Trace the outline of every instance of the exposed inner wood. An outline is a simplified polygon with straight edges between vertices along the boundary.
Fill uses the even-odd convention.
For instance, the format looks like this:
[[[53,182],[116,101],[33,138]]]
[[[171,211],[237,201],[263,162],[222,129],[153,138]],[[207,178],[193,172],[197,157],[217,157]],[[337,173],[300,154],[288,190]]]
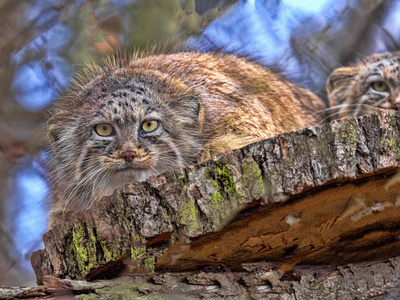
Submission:
[[[207,266],[215,266],[223,264],[233,267],[239,267],[241,261],[267,261],[282,262],[283,269],[288,271],[295,264],[329,264],[338,265],[369,260],[379,260],[398,255],[400,247],[400,175],[393,174],[387,178],[372,177],[361,182],[356,182],[334,187],[296,200],[289,200],[285,204],[262,208],[231,224],[221,232],[208,234],[200,237],[185,247],[178,243],[172,247],[157,261],[156,268],[182,271]]]

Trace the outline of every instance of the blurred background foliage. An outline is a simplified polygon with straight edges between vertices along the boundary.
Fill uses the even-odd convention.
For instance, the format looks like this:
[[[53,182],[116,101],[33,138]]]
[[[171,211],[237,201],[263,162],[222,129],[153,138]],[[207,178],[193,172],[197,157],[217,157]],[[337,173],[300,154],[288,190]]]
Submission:
[[[79,0],[2,0],[0,4],[0,87],[1,91],[0,114],[0,285],[26,285],[35,283],[35,278],[29,262],[30,253],[42,247],[41,236],[46,230],[46,200],[47,188],[43,178],[45,172],[40,163],[46,160],[44,127],[46,107],[67,89],[71,78],[88,61],[97,60],[100,56],[118,49],[145,49],[161,42],[171,46],[179,44],[181,49],[201,51],[223,51],[245,56],[280,72],[291,80],[312,90],[326,101],[325,82],[328,75],[336,67],[355,61],[358,57],[375,52],[398,49],[400,34],[400,1],[358,0],[323,0],[317,1],[273,0]]]

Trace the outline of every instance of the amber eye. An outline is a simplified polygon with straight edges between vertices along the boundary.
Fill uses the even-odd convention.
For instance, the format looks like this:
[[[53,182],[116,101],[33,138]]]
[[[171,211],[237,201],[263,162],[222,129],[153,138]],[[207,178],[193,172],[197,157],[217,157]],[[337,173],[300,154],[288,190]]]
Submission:
[[[113,132],[113,128],[110,124],[104,123],[103,123],[95,126],[95,130],[98,135],[103,136],[110,136]]]
[[[142,124],[142,129],[146,132],[151,132],[155,131],[158,127],[158,121],[154,120],[147,120],[149,121],[144,121]]]
[[[385,92],[389,90],[389,88],[387,84],[385,82],[381,81],[376,81],[371,84],[371,87],[375,90],[379,92]]]

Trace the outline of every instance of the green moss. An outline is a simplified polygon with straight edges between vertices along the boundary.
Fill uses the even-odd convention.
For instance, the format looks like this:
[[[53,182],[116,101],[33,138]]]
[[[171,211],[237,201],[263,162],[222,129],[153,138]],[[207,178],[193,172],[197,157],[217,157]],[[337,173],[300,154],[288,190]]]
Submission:
[[[218,204],[218,205],[223,203],[225,202],[225,198],[219,193],[221,192],[217,192],[211,195],[211,203],[214,205]]]
[[[146,270],[150,272],[154,272],[155,268],[155,258],[153,257],[149,257],[145,259],[144,262]]]
[[[232,210],[237,207],[240,196],[236,189],[236,183],[232,173],[228,167],[228,166],[221,162],[217,161],[216,160],[214,172],[212,172],[210,168],[206,167],[204,169],[204,174],[211,184],[213,188],[210,192],[210,207],[212,208],[210,212],[207,216],[214,224],[220,224],[221,218],[225,218],[231,214]]]
[[[256,162],[251,158],[245,160],[242,165],[243,171],[243,175],[241,179],[241,182],[244,187],[248,188],[253,198],[258,199],[264,197],[264,185],[262,173],[260,168]],[[240,197],[239,200],[240,202]]]
[[[132,215],[132,210],[130,209],[126,209],[125,212],[125,218],[128,219],[132,219],[133,218]]]
[[[144,299],[148,299],[147,296],[139,297],[138,288],[135,284],[130,285],[124,285],[112,287],[106,287],[100,288],[95,290],[95,293],[77,295],[76,297],[77,299],[88,300],[100,299],[101,300],[129,300]]]
[[[212,178],[211,171],[212,170],[208,167],[204,167],[205,177],[208,178]]]
[[[117,255],[112,250],[107,247],[107,245],[106,241],[100,241],[100,244],[103,251],[104,258],[105,258],[107,262],[109,261],[113,261],[117,259]]]
[[[398,136],[396,133],[390,132],[390,134],[388,135],[384,135],[381,140],[381,148],[385,150],[393,151],[394,155],[396,159],[400,159],[400,145],[398,140]]]
[[[263,183],[262,177],[262,173],[257,164],[257,163],[254,162],[255,165],[257,170],[256,173],[257,178],[257,182],[261,184]]]
[[[189,198],[187,201],[184,205],[183,207],[183,211],[181,219],[181,223],[184,224],[190,224],[191,222],[190,229],[190,230],[194,231],[197,230],[198,213],[198,209],[195,204],[196,203],[192,202]]]
[[[397,126],[397,122],[398,114],[396,113],[392,113],[389,118],[389,122],[391,126],[395,128]]]
[[[225,202],[226,201],[224,197],[221,194],[221,188],[217,182],[211,178],[209,178],[210,181],[217,191],[211,195],[211,202],[214,206],[214,208],[217,203],[218,205]]]
[[[397,141],[394,139],[392,134],[387,135],[389,136],[385,136],[382,138],[381,145],[384,149],[389,150],[395,150],[393,149],[397,148]]]
[[[168,214],[167,210],[165,208],[161,208],[162,210],[162,215],[167,222],[170,223],[171,223],[170,216]]]
[[[388,133],[383,135],[381,141],[380,145],[382,149],[386,150],[393,151],[394,155],[396,159],[400,159],[400,144],[399,137],[400,135],[397,124],[398,114],[394,112],[392,112],[389,117],[389,123],[391,126],[393,131],[391,131]]]
[[[256,180],[257,184],[261,185],[262,187],[263,183],[263,182],[261,170],[258,165],[254,160],[250,160],[252,161],[245,161],[242,166],[243,166],[243,176],[248,180],[251,179]],[[247,185],[246,187],[248,186],[248,182],[247,180]]]
[[[139,260],[143,259],[146,255],[146,247],[144,244],[143,246],[137,247],[132,247],[131,245],[131,259],[134,260]]]
[[[141,245],[143,246],[137,247],[131,246],[131,256],[130,254],[131,259],[138,262],[138,266],[144,266],[149,271],[153,272],[155,268],[155,258],[151,256],[150,255],[148,251],[147,253],[146,245]]]
[[[72,239],[75,250],[77,266],[83,275],[85,274],[93,268],[97,262],[96,251],[96,239],[94,234],[93,229],[90,225],[86,225],[81,223],[77,223],[72,228]]]
[[[140,235],[137,233],[135,236],[136,241],[141,242],[142,242]]]
[[[357,128],[356,120],[350,120],[346,125],[344,122],[342,128],[341,126],[340,136],[340,140],[343,145],[344,143],[346,147],[344,147],[345,151],[345,157],[347,158],[352,157],[356,154],[355,153],[359,139],[359,136]]]
[[[213,177],[209,177],[209,179],[213,186],[218,190],[220,189],[219,185],[216,181],[211,178]]]
[[[230,171],[223,163],[219,162],[215,162],[216,167],[215,170],[217,177],[223,184],[227,192],[231,198],[233,198],[237,197],[236,187],[236,183],[231,172]]]
[[[175,172],[173,173],[174,181],[175,182],[177,182],[182,190],[183,189],[186,187],[187,183],[187,179],[184,174],[183,174],[180,172]]]

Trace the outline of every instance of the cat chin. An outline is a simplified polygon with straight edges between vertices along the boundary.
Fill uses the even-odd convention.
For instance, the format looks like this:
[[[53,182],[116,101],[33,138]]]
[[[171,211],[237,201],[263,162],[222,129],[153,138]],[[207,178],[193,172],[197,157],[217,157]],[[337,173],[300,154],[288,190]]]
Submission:
[[[116,189],[124,187],[127,184],[139,181],[143,181],[147,179],[147,178],[151,176],[157,175],[159,174],[152,170],[143,169],[139,170],[132,169],[128,169],[130,170],[119,171],[112,174],[105,184],[99,187],[98,188],[95,193],[95,198],[99,199],[105,196],[109,196],[113,194]]]

